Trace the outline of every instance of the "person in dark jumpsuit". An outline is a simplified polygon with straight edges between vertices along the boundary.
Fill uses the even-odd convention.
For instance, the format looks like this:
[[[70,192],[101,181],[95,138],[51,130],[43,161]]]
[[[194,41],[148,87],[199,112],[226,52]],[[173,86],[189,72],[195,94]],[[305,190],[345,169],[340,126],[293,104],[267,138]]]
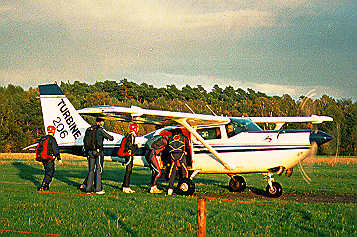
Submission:
[[[130,188],[130,178],[132,173],[133,161],[133,156],[137,147],[135,143],[135,139],[139,130],[139,128],[138,124],[134,123],[133,123],[129,125],[129,131],[125,136],[123,139],[125,139],[125,141],[123,145],[123,153],[128,154],[125,158],[126,160],[126,170],[122,186],[122,191],[125,193],[134,193],[135,191]]]
[[[168,142],[168,138],[164,136],[160,135],[155,135],[157,136],[154,136],[146,142],[146,147],[147,145],[148,150],[145,157],[150,166],[150,168],[152,172],[151,184],[150,193],[162,193],[163,191],[157,188],[157,182],[159,178],[162,174],[161,168],[162,166],[162,161],[160,155],[162,152],[166,147]]]
[[[169,138],[168,143],[168,148],[169,156],[171,164],[170,163],[169,182],[168,195],[172,195],[174,182],[177,166],[179,164],[181,168],[181,178],[188,178],[188,173],[186,160],[186,156],[187,152],[185,152],[189,150],[189,141],[187,137],[182,133],[181,129],[177,128],[173,130],[172,131],[172,137]]]
[[[114,140],[113,136],[112,136],[105,131],[103,127],[104,123],[104,119],[98,118],[96,120],[96,124],[91,127],[96,127],[97,131],[96,135],[97,141],[99,148],[96,150],[88,150],[88,174],[86,179],[86,183],[84,187],[86,192],[89,193],[93,191],[93,185],[95,194],[104,194],[105,192],[102,187],[102,178],[104,159],[104,154],[103,143],[104,139],[112,141]]]
[[[54,157],[58,159],[59,164],[63,164],[61,159],[58,145],[56,140],[54,136],[56,129],[54,126],[49,126],[48,125],[47,130],[48,135],[45,136],[40,139],[40,141],[42,140],[49,139],[47,145],[47,155],[48,159],[42,161],[42,162],[44,169],[44,177],[41,185],[38,189],[38,191],[44,191],[49,190],[49,186],[52,181],[55,171],[55,166]]]

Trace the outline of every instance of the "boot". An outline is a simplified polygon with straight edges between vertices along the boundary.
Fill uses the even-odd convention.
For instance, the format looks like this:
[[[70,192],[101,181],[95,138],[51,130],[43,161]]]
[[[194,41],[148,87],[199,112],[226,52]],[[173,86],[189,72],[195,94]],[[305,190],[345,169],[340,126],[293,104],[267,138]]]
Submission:
[[[79,191],[86,192],[86,184],[81,184],[79,188],[81,190]]]
[[[49,190],[49,185],[45,183],[40,184],[42,185],[36,190],[39,191],[44,191]]]
[[[48,191],[49,189],[49,184],[45,184],[44,187],[44,191]]]

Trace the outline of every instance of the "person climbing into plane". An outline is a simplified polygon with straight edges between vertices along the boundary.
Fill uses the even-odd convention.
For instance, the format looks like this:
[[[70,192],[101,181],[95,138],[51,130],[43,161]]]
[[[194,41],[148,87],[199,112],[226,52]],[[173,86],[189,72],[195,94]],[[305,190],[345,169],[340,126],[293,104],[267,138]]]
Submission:
[[[49,186],[54,176],[55,170],[55,161],[54,163],[55,158],[58,160],[59,164],[63,164],[61,159],[58,145],[56,140],[54,137],[56,129],[54,126],[51,125],[47,127],[47,135],[44,136],[40,138],[39,143],[36,149],[36,160],[42,162],[44,169],[44,177],[41,185],[38,189],[38,191],[44,191],[49,190]]]
[[[187,152],[188,151],[190,146],[188,138],[183,134],[181,129],[177,128],[172,130],[172,136],[169,138],[168,143],[168,151],[171,164],[170,165],[169,180],[168,195],[172,195],[174,182],[176,171],[178,165],[180,166],[181,170],[180,174],[181,178],[188,178],[188,173],[186,160]]]
[[[81,187],[83,189],[88,193],[92,193],[94,185],[94,192],[97,194],[104,194],[105,192],[102,186],[102,177],[104,161],[104,152],[103,143],[104,139],[112,141],[114,140],[114,137],[104,130],[103,125],[104,127],[104,119],[100,118],[96,118],[96,124],[88,128],[85,133],[84,139],[84,149],[87,154],[88,166],[88,173],[87,177]]]
[[[129,132],[126,133],[122,141],[118,152],[118,156],[121,157],[125,158],[126,171],[124,177],[122,188],[123,193],[134,193],[135,191],[130,188],[130,178],[132,173],[133,161],[133,156],[135,152],[135,151],[138,147],[135,143],[135,139],[139,130],[139,128],[138,124],[134,123],[133,123],[129,125]]]
[[[161,158],[161,155],[163,151],[166,147],[168,143],[168,137],[166,136],[160,135],[156,135],[149,139],[146,143],[147,151],[145,157],[150,166],[150,168],[152,172],[150,193],[160,193],[164,192],[157,187],[157,183],[159,178],[162,174],[162,170],[161,170],[163,166]]]

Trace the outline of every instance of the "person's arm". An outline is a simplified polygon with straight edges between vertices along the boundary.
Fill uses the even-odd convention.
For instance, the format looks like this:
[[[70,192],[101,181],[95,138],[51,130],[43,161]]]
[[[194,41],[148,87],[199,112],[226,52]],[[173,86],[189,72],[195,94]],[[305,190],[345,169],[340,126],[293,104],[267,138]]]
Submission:
[[[61,159],[58,145],[56,140],[53,136],[51,139],[51,146],[53,154],[57,159],[59,161],[61,161]]]
[[[99,131],[100,131],[102,136],[106,139],[111,141],[115,140],[113,139],[115,138],[108,133],[102,128],[100,128]]]

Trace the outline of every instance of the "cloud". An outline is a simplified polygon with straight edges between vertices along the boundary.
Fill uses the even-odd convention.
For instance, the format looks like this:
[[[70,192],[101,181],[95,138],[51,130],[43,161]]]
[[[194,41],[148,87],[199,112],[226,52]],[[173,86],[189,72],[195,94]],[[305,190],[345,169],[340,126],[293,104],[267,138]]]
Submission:
[[[340,88],[319,85],[313,86],[305,85],[307,86],[288,85],[265,83],[256,83],[247,81],[237,80],[229,78],[216,77],[203,75],[198,75],[194,76],[179,74],[155,73],[150,74],[141,74],[139,77],[133,78],[133,75],[127,74],[122,76],[138,83],[147,83],[159,88],[164,87],[167,85],[174,85],[181,89],[184,85],[189,85],[193,87],[200,85],[204,87],[209,92],[215,84],[222,88],[229,86],[231,86],[236,89],[240,88],[246,90],[249,88],[266,94],[270,96],[274,96],[276,95],[280,96],[287,94],[297,99],[301,96],[306,94],[313,89],[315,90],[315,100],[323,95],[327,95],[333,97],[339,97],[343,92]]]
[[[236,30],[259,27],[268,27],[272,26],[274,21],[273,17],[270,13],[262,11],[252,10],[240,10],[236,11],[226,11],[215,13],[209,13],[197,15],[187,15],[179,16],[178,19],[179,19],[178,23],[184,27],[189,29],[202,28],[219,28],[227,30]]]
[[[95,1],[82,0],[78,1],[72,1],[66,0],[59,2],[46,1],[41,4],[33,3],[29,3],[29,14],[23,15],[19,15],[24,21],[26,17],[31,21],[36,20],[43,20],[44,17],[49,18],[53,21],[63,22],[74,31],[86,29],[92,31],[115,31],[119,30],[128,31],[136,31],[140,33],[137,29],[151,32],[164,31],[182,31],[208,27],[217,29],[229,27],[237,30],[252,27],[269,26],[274,22],[272,13],[262,10],[247,8],[234,8],[233,11],[231,7],[221,8],[217,7],[202,9],[182,3],[153,1],[117,1],[113,0]]]
[[[345,78],[355,81],[355,69],[351,63],[357,57],[352,42],[346,51],[341,45],[348,45],[354,40],[335,40],[345,37],[347,31],[355,32],[346,19],[355,19],[345,17],[345,12],[352,12],[353,8],[334,7],[341,1],[333,0],[320,1],[310,0],[277,0],[265,1],[243,0],[239,1],[225,0],[176,1],[138,0],[133,1],[115,0],[104,0],[100,1],[80,0],[44,1],[39,4],[35,1],[5,0],[0,9],[0,55],[0,85],[11,83],[27,86],[35,86],[39,83],[55,80],[95,82],[109,78],[121,79],[125,77],[135,82],[140,82],[183,85],[202,85],[210,89],[215,83],[222,87],[230,85],[243,88],[251,88],[270,94],[304,94],[303,90],[309,91],[309,85],[327,85],[319,89],[335,95],[354,95],[355,83],[349,82]],[[344,26],[337,33],[324,27],[327,18]],[[345,91],[335,89],[347,83],[352,83]]]
[[[194,87],[201,84],[207,91],[212,90],[214,85],[217,85],[222,88],[229,86],[231,86],[236,89],[240,88],[246,90],[249,88],[266,94],[270,96],[280,96],[287,94],[296,99],[303,95],[307,95],[307,93],[313,89],[315,92],[314,99],[320,98],[323,95],[327,95],[336,98],[347,98],[351,97],[343,89],[334,87],[318,85],[314,86],[308,86],[286,85],[267,83],[257,83],[246,81],[235,80],[230,78],[226,78],[203,75],[194,75],[196,76],[180,74],[158,73],[124,73],[114,78],[106,78],[102,74],[102,79],[98,79],[99,77],[84,81],[89,84],[93,84],[97,81],[111,80],[118,81],[124,78],[139,84],[144,83],[160,88],[165,87],[168,85],[174,85],[180,88],[187,85]],[[10,84],[17,85],[21,85],[25,88],[32,87],[36,87],[37,85],[56,82],[60,83],[61,81],[66,82],[82,81],[83,83],[84,72],[79,72],[75,67],[71,70],[53,71],[49,71],[40,68],[31,70],[19,71],[0,71],[1,78],[0,85],[4,86]]]
[[[0,86],[6,86],[9,84],[16,85],[20,85],[26,89],[30,87],[37,87],[37,85],[42,84],[64,81],[64,82],[71,81],[79,80],[84,76],[79,74],[81,73],[75,72],[75,73],[67,71],[49,71],[45,69],[29,69],[21,71],[8,71],[0,70]]]
[[[16,9],[16,8],[8,6],[0,6],[0,14],[2,14],[15,11]]]

